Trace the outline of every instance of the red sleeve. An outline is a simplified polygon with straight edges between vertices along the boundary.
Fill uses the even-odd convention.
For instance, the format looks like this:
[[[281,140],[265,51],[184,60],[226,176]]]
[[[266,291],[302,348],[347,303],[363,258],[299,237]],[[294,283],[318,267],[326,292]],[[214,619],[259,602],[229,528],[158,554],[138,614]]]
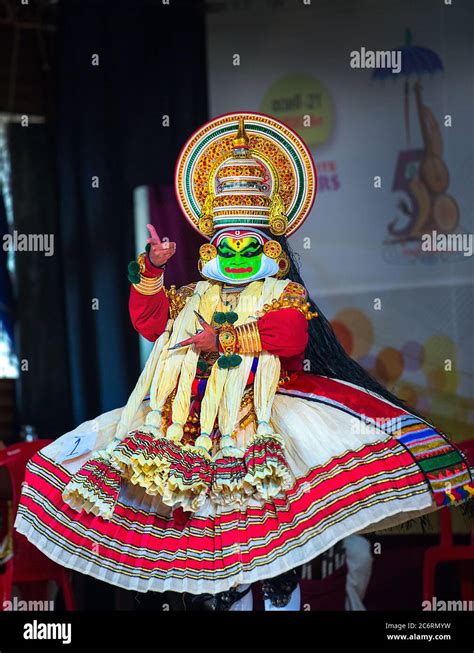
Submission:
[[[308,323],[304,315],[296,309],[292,308],[284,308],[268,312],[257,321],[262,347],[263,349],[279,357],[288,358],[304,354],[308,341]]]
[[[135,329],[144,337],[148,340],[153,342],[163,333],[169,316],[169,301],[163,289],[154,295],[144,295],[138,292],[132,285],[130,290],[129,307],[129,311],[132,323]],[[147,255],[145,258],[145,269],[144,276],[149,277],[157,277],[163,275],[163,270],[152,265],[149,260]]]

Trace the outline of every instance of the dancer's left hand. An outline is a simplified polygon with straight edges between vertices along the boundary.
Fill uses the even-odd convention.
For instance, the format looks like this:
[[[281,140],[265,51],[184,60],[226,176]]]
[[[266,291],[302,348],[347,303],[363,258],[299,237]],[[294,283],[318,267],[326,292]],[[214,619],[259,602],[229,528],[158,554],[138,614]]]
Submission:
[[[218,342],[217,337],[218,331],[204,320],[201,315],[196,315],[202,328],[195,335],[181,342],[179,346],[195,345],[200,351],[209,352],[218,352]]]

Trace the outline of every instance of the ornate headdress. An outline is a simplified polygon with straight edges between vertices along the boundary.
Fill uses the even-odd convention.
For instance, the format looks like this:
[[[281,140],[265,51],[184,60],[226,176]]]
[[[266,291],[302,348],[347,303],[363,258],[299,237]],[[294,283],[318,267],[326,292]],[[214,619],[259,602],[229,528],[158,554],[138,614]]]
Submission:
[[[289,235],[302,225],[312,206],[316,192],[316,171],[309,151],[298,135],[282,123],[264,114],[252,113],[232,113],[215,118],[196,131],[186,143],[177,161],[175,173],[175,185],[177,198],[185,217],[202,235],[211,240],[211,245],[201,247],[201,257],[203,262],[212,258],[213,243],[224,233],[237,234],[250,231],[258,231],[264,240],[270,240],[272,235]],[[278,249],[270,246],[266,249],[275,259]]]

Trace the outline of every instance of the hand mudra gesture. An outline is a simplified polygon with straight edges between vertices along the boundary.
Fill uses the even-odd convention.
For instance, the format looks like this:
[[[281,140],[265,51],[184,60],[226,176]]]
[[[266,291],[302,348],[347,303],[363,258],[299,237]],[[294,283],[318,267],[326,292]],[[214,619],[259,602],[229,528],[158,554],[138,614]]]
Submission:
[[[149,224],[146,226],[151,236],[147,239],[147,243],[151,246],[148,255],[152,264],[159,267],[165,264],[176,252],[176,243],[174,242],[166,241],[162,242],[159,237],[153,225]]]
[[[218,339],[217,341],[218,331],[208,323],[206,321],[197,311],[194,311],[202,328],[194,335],[189,338],[178,343],[170,348],[171,350],[194,344],[198,350],[208,352],[218,352]]]

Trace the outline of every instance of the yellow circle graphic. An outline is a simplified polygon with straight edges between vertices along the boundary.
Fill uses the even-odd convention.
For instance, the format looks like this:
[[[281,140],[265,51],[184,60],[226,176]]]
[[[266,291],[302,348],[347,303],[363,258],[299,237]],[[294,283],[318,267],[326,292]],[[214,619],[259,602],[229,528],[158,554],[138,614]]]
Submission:
[[[372,323],[368,317],[360,310],[352,308],[348,308],[341,311],[334,317],[334,321],[346,327],[351,335],[351,350],[350,355],[357,360],[367,355],[370,351],[374,343],[374,335]]]
[[[266,93],[261,104],[261,111],[274,116],[295,130],[305,141],[310,146],[320,145],[326,142],[332,135],[334,119],[334,114],[332,101],[328,91],[320,80],[305,74],[290,74],[277,80]]]

